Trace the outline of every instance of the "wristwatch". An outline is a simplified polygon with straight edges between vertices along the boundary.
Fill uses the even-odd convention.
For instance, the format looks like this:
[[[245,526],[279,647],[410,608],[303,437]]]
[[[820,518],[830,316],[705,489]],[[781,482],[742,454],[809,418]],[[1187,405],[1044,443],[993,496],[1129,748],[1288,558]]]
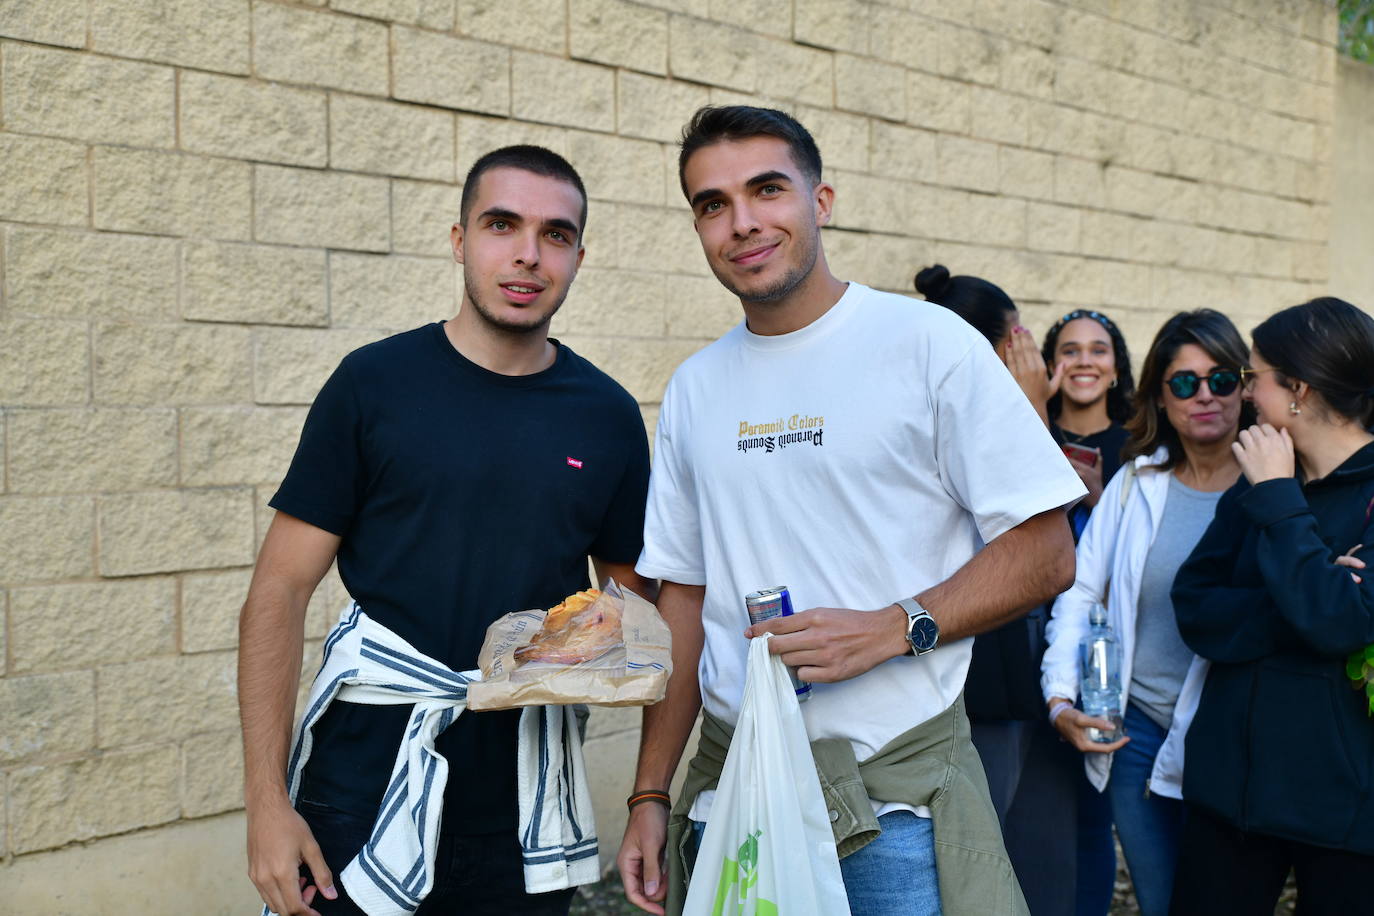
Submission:
[[[936,648],[940,633],[938,624],[930,614],[914,598],[905,598],[895,602],[908,616],[906,637],[914,655],[919,656],[928,653]]]

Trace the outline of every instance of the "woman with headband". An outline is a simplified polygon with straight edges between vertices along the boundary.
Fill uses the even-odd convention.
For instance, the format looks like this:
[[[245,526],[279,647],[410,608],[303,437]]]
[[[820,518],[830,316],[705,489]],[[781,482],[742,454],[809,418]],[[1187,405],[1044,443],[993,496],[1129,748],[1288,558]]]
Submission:
[[[1133,413],[1127,423],[1126,465],[1107,483],[1078,543],[1076,583],[1056,601],[1047,633],[1049,644],[1042,662],[1042,687],[1052,725],[1081,754],[1089,782],[1107,795],[1143,916],[1162,916],[1168,912],[1184,810],[1181,800],[1182,740],[1197,699],[1201,664],[1179,637],[1169,593],[1176,573],[1210,522],[1218,499],[1240,474],[1230,449],[1242,421],[1241,369],[1248,364],[1246,346],[1229,318],[1213,310],[1176,313],[1159,331],[1144,362]],[[1122,648],[1121,685],[1125,736],[1101,744],[1093,731],[1111,734],[1122,724],[1092,717],[1075,707],[1080,681],[1078,646],[1089,630],[1090,611],[1102,606]]]
[[[1374,539],[1374,320],[1345,301],[1325,297],[1280,311],[1256,327],[1244,386],[1262,424],[1243,431],[1233,449],[1245,478],[1226,493],[1207,532],[1177,576],[1172,596],[1184,642],[1211,664],[1186,743],[1187,761],[1183,785],[1187,812],[1173,902],[1175,914],[1271,914],[1290,868],[1296,873],[1299,913],[1326,914],[1370,913],[1374,906],[1374,693],[1374,574],[1364,565]]]

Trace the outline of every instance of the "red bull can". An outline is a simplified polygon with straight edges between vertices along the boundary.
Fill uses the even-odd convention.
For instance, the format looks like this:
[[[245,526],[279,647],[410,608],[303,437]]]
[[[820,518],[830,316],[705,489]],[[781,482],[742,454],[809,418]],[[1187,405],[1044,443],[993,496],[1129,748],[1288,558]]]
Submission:
[[[748,593],[745,597],[746,610],[752,625],[780,616],[790,616],[794,613],[789,590],[785,585]],[[812,688],[810,684],[799,679],[794,668],[788,666],[788,672],[798,700],[804,701],[810,698]]]

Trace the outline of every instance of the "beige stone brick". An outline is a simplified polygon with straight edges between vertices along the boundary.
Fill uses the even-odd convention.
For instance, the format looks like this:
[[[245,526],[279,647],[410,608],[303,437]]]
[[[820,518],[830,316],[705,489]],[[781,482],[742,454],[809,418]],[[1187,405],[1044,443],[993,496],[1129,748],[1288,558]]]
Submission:
[[[11,314],[43,317],[161,319],[175,317],[176,277],[175,265],[176,245],[172,240],[137,236],[14,228],[6,236],[6,284]]]
[[[267,79],[310,85],[317,85],[376,95],[388,93],[388,31],[385,25],[351,17],[278,5],[274,3],[255,3],[253,11],[253,62],[257,75]]]
[[[794,18],[793,35],[796,40],[808,45],[845,51],[856,54],[866,54],[869,50],[869,25],[873,5],[865,0],[797,0],[794,4]]]
[[[639,732],[643,710],[632,707],[591,707],[586,733],[587,739],[601,738],[628,732]]]
[[[95,744],[95,679],[92,671],[72,671],[65,673],[6,678],[0,681],[0,763],[10,764],[18,761],[39,759],[89,750]]]
[[[1072,253],[1079,251],[1080,226],[1080,212],[1077,208],[1045,203],[1030,202],[1027,208],[1027,247],[1038,250]]]
[[[49,766],[30,767],[12,771],[9,781],[11,847],[18,854],[173,821],[178,817],[179,750],[173,744],[152,746]]]
[[[88,332],[85,323],[38,320],[0,321],[0,338],[5,341],[0,350],[0,402],[9,406],[52,406],[85,403],[90,395],[90,378]]]
[[[185,408],[181,413],[181,448],[180,457],[181,483],[192,486],[213,486],[278,481],[288,465],[295,448],[305,416],[305,409],[239,406],[226,407]]]
[[[568,131],[561,127],[472,115],[458,115],[458,150],[456,176],[461,187],[467,173],[481,155],[504,146],[520,144],[532,144],[542,146],[566,157]],[[448,225],[457,220],[458,208],[455,204],[452,217],[445,224],[444,234],[447,239]]]
[[[906,184],[896,180],[862,174],[837,172],[830,177],[836,189],[835,208],[832,223],[836,228],[864,230],[902,234],[912,231],[906,200]]]
[[[242,162],[172,153],[97,146],[93,155],[94,224],[97,228],[133,232],[246,240],[251,236],[251,166]]]
[[[906,117],[906,105],[903,67],[896,65],[847,54],[837,54],[834,59],[835,91],[836,108],[901,121]]]
[[[450,185],[394,180],[391,184],[392,202],[391,218],[393,247],[396,252],[452,259],[450,240],[450,227],[459,219],[461,188]]]
[[[572,57],[657,74],[666,74],[668,50],[668,17],[666,13],[623,0],[571,0],[569,7],[569,51]]]
[[[243,807],[243,761],[241,731],[235,727],[189,738],[182,745],[182,769],[181,804],[183,817],[200,817],[237,809]]]
[[[982,194],[959,194],[959,204],[943,214],[941,237],[977,244],[1021,247],[1025,246],[1026,220],[1026,201]]]
[[[237,726],[236,679],[236,654],[231,651],[148,659],[140,662],[106,666],[98,669],[97,712],[100,748],[115,748],[168,736],[179,737],[230,728]],[[158,684],[158,690],[147,689],[150,684]]]
[[[117,324],[98,326],[95,331],[94,391],[96,403],[138,405],[194,404],[246,401],[252,384],[249,369],[249,330],[233,327]]]
[[[866,172],[869,168],[869,119],[860,115],[807,107],[799,109],[796,116],[814,136],[822,155],[824,167],[827,171],[831,168]]]
[[[325,253],[321,250],[242,244],[203,242],[187,242],[182,249],[183,318],[199,321],[323,326],[328,323]]]
[[[917,181],[934,181],[936,176],[936,133],[874,120],[871,127],[870,153],[873,173],[879,176]]]
[[[674,15],[669,22],[669,66],[673,76],[709,85],[728,88],[743,92],[752,92],[757,88],[759,39],[751,33],[718,23]]]
[[[103,576],[124,576],[186,570],[233,567],[251,564],[254,560],[252,491],[246,487],[219,489],[156,491],[104,495],[98,501],[100,547],[99,568]]]
[[[669,12],[686,14],[702,18],[709,18],[709,0],[642,0],[642,5],[665,10]]]
[[[18,496],[0,497],[0,582],[17,583],[67,579],[90,575],[93,569],[95,526],[91,497],[63,495],[38,497]]]
[[[623,270],[584,270],[580,271],[566,301],[554,319],[552,333],[561,338],[571,335],[596,335],[658,338],[663,336],[665,329],[664,304],[665,297],[664,276],[659,273]]]
[[[1006,52],[1000,62],[998,85],[1000,89],[1043,99],[1053,99],[1055,71],[1053,55],[1041,48],[1013,44]]]
[[[324,382],[347,353],[382,337],[382,333],[372,330],[318,330],[265,328],[256,333],[254,351],[254,399],[261,404],[311,404]]]
[[[1024,98],[999,90],[975,86],[971,90],[971,109],[972,135],[978,138],[1019,145],[1026,145],[1029,137],[1029,103]]]
[[[512,112],[514,117],[524,120],[559,124],[595,130],[613,131],[615,127],[615,71],[603,66],[563,60],[545,55],[516,51],[512,63]]]
[[[569,335],[561,339],[573,349],[617,380],[638,401],[646,403],[661,401],[663,391],[671,374],[683,360],[705,344],[703,340],[671,340],[636,338],[613,338],[602,336],[589,337]]]
[[[193,653],[235,648],[237,644],[238,616],[248,592],[252,570],[242,570],[186,574],[182,579],[181,639],[183,651]]]
[[[694,84],[667,80],[621,71],[617,75],[617,131],[622,135],[673,143],[680,137],[683,126],[695,111],[707,103],[709,95],[705,88]]]
[[[1057,155],[1055,162],[1055,197],[1058,202],[1074,204],[1087,207],[1103,207],[1106,201],[1105,170],[1101,163]]]
[[[7,3],[0,7],[0,36],[74,48],[84,47],[86,39],[87,4],[84,0],[54,0],[46,3]]]
[[[912,263],[913,244],[911,238],[885,235],[873,235],[867,239],[866,252],[862,274],[857,275],[862,282],[873,287],[909,296],[913,295],[913,278],[918,266]]]
[[[111,142],[168,148],[175,142],[175,82],[172,68],[118,60],[31,45],[6,44],[0,74],[4,84],[3,117],[7,130],[100,142]]]
[[[710,19],[748,30],[785,39],[791,40],[793,32],[793,0],[764,0],[751,4],[742,4],[729,0],[710,0],[708,8]]]
[[[720,336],[740,322],[743,317],[739,300],[731,294],[712,277],[695,277],[680,275],[670,275],[665,279],[667,336],[674,339],[693,338],[712,340]]]
[[[509,45],[560,55],[566,52],[568,27],[564,4],[552,4],[539,0],[458,0],[458,15],[459,27],[464,35],[479,41]]]
[[[936,172],[939,182],[945,186],[992,192],[999,189],[999,147],[993,144],[956,137],[942,136],[936,140]]]
[[[14,673],[58,671],[140,659],[175,652],[175,616],[176,582],[169,577],[115,582],[86,583],[14,589],[11,595],[11,629]]]
[[[913,71],[906,74],[907,121],[914,126],[953,133],[966,134],[970,132],[971,122],[971,99],[969,86],[965,83]]]
[[[371,328],[395,332],[451,317],[457,310],[455,266],[452,260],[392,256],[388,257],[335,253],[330,258],[331,324],[335,327]]]
[[[332,0],[330,7],[341,12],[352,13],[388,22],[404,23],[444,31],[452,30],[455,24],[456,0]]]
[[[255,234],[259,241],[385,252],[390,246],[388,219],[389,189],[386,179],[364,176],[270,166],[257,166],[255,177]]]
[[[705,275],[709,273],[699,239],[693,227],[691,213],[684,207],[639,207],[626,204],[618,207],[613,218],[619,230],[620,237],[615,264],[627,270],[654,270],[663,272]]]
[[[998,149],[999,189],[1003,194],[1048,200],[1054,198],[1054,156],[1048,153],[1002,146]]]
[[[177,427],[175,411],[163,408],[142,409],[97,409],[13,410],[9,417],[9,487],[12,492],[52,493],[130,489],[176,484]]]
[[[1146,265],[1112,261],[1102,262],[1102,305],[1109,308],[1138,309],[1148,308],[1151,300],[1151,268]]]
[[[330,161],[332,168],[446,181],[453,181],[456,147],[454,114],[448,112],[333,93],[330,104]]]
[[[180,84],[180,126],[182,147],[190,151],[237,158],[307,166],[323,166],[327,163],[326,95],[322,92],[205,73],[182,72]]]
[[[95,3],[90,8],[91,49],[103,53],[212,70],[243,74],[249,71],[250,4],[239,0],[158,0],[150,2]]]
[[[922,70],[931,71],[938,69],[938,34],[932,30],[930,20],[908,9],[875,4],[870,9],[869,47],[866,52],[887,62]]]
[[[0,133],[0,219],[73,225],[83,225],[87,222],[89,206],[86,173],[86,154],[83,146],[70,142]]]
[[[395,98],[456,109],[508,116],[511,106],[511,53],[508,48],[396,26],[392,31],[393,94]]]
[[[758,90],[761,95],[824,108],[832,106],[835,101],[834,55],[830,52],[780,40],[765,40],[760,43],[759,57],[768,63],[758,71]]]
[[[953,26],[937,27],[937,68],[941,74],[959,80],[992,86],[998,83],[1000,62],[1011,42],[976,29]]]
[[[576,131],[568,137],[569,160],[576,164],[591,198],[654,205],[663,204],[663,160],[659,145],[652,142]]]
[[[1199,204],[1195,183],[1113,166],[1105,170],[1107,202],[1112,209],[1181,221],[1191,221],[1197,217]]]

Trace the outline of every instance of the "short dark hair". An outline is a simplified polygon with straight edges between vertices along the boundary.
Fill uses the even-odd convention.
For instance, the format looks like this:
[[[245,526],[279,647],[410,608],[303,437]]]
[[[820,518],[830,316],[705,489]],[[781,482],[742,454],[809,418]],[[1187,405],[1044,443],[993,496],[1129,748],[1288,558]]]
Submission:
[[[514,168],[542,176],[564,181],[576,188],[582,200],[578,226],[580,232],[585,229],[588,209],[586,192],[581,177],[569,162],[557,153],[537,145],[513,145],[491,151],[480,157],[472,166],[465,177],[460,203],[460,222],[465,225],[482,176],[487,171],[497,168]]]
[[[780,110],[748,106],[705,106],[697,110],[684,128],[680,142],[679,177],[684,197],[688,196],[685,180],[685,167],[692,155],[703,147],[721,142],[743,140],[764,136],[783,140],[788,146],[795,164],[813,186],[821,181],[822,167],[821,155],[813,137],[796,119]]]
[[[1306,382],[1336,414],[1367,427],[1374,423],[1374,320],[1349,302],[1333,297],[1321,297],[1277,312],[1257,326],[1252,333],[1255,351],[1277,370],[1281,383]]]
[[[1137,456],[1151,454],[1162,445],[1168,448],[1167,457],[1156,466],[1163,470],[1171,469],[1185,459],[1180,438],[1165,416],[1163,404],[1164,373],[1184,345],[1195,344],[1205,351],[1220,367],[1238,370],[1248,365],[1249,351],[1241,336],[1229,318],[1216,310],[1204,308],[1199,310],[1179,312],[1168,319],[1158,332],[1145,358],[1134,400],[1134,411],[1125,425],[1129,438],[1123,449],[1123,459],[1128,461]],[[1255,415],[1253,404],[1243,401],[1239,427],[1244,428],[1253,424]]]
[[[1105,315],[1094,310],[1075,309],[1064,315],[1047,331],[1042,348],[1042,355],[1047,367],[1054,367],[1058,336],[1067,323],[1080,318],[1087,318],[1100,324],[1107,332],[1112,343],[1115,370],[1117,375],[1116,384],[1108,390],[1106,407],[1109,419],[1115,423],[1124,424],[1130,415],[1134,386],[1130,356],[1124,336],[1115,323]],[[1062,412],[1062,395],[1057,391],[1047,403],[1047,413],[1051,421],[1056,420]]]
[[[944,265],[936,264],[919,270],[914,279],[914,286],[927,300],[953,311],[995,346],[1007,333],[1009,317],[1018,310],[1016,304],[1000,287],[979,277],[960,275],[952,276]]]

